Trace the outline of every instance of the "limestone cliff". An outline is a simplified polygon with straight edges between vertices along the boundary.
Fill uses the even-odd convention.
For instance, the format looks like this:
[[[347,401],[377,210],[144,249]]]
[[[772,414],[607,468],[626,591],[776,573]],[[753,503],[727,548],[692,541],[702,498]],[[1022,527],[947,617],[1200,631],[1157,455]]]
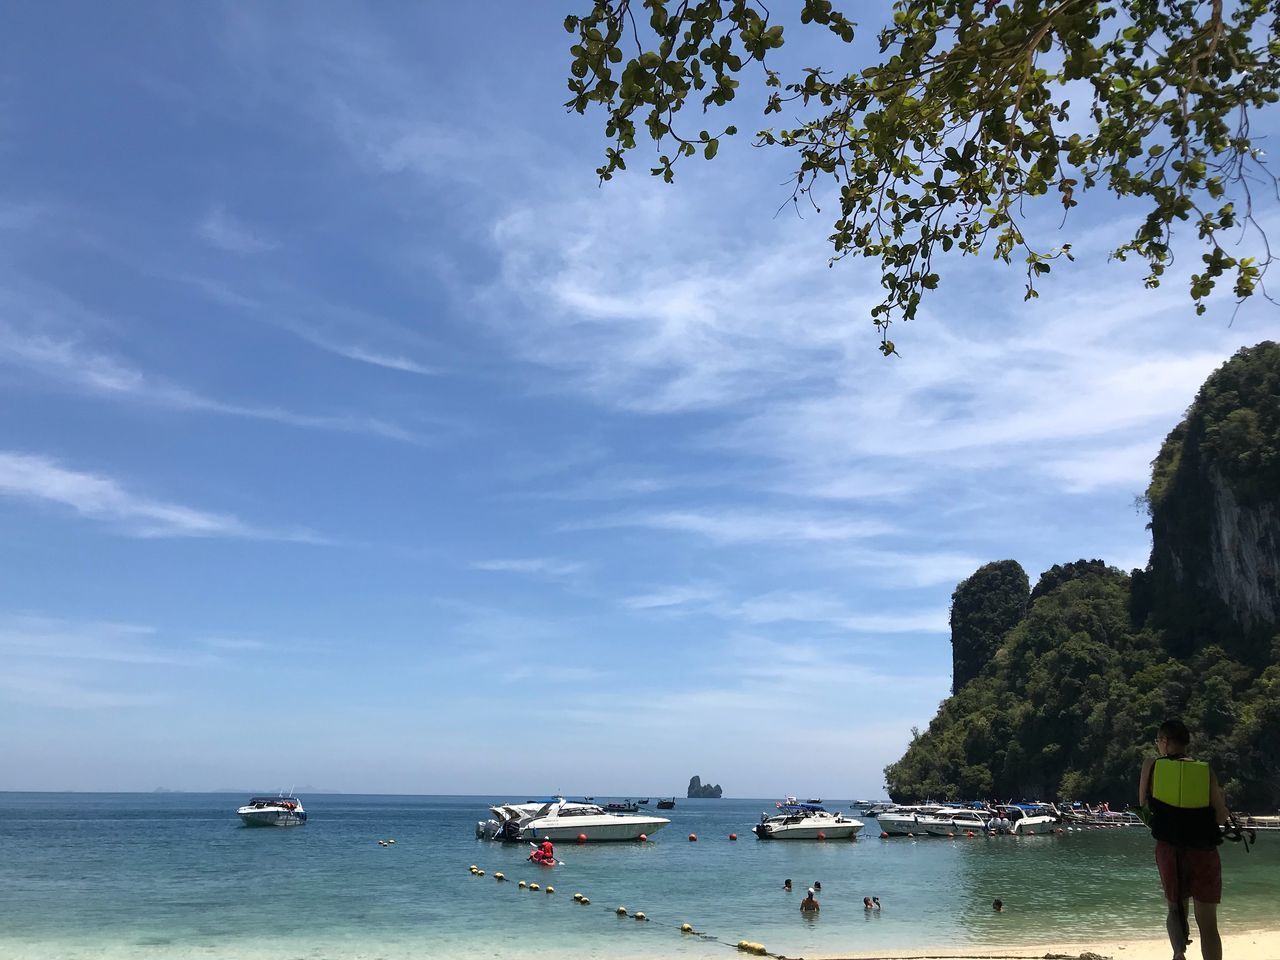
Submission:
[[[1185,418],[1169,435],[1153,465],[1153,478],[1147,494],[1154,543],[1149,569],[1152,622],[1168,631],[1172,652],[1183,655],[1214,641],[1251,663],[1262,664],[1271,657],[1270,640],[1280,626],[1280,345],[1268,341],[1243,350],[1206,380]]]
[[[722,789],[720,785],[702,784],[700,777],[695,775],[691,779],[688,787],[687,798],[710,798],[717,799],[722,797]]]

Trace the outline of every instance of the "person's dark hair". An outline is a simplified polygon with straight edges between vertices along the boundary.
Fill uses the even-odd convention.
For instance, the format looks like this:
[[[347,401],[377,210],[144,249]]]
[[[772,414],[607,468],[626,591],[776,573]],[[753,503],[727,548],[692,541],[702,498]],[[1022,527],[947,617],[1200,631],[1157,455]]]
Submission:
[[[995,899],[993,902],[993,910],[1000,911],[1003,907],[1003,902],[999,899]]]
[[[1159,728],[1158,735],[1164,737],[1172,745],[1184,747],[1188,746],[1190,742],[1190,734],[1185,724],[1180,719],[1167,719]]]

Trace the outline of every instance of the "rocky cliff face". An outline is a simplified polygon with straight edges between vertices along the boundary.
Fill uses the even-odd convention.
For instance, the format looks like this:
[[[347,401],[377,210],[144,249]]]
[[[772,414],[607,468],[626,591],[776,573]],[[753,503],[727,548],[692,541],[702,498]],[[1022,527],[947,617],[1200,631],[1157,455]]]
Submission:
[[[1153,466],[1153,479],[1148,491],[1153,547],[1150,569],[1152,621],[1169,632],[1172,652],[1183,655],[1214,641],[1251,663],[1263,663],[1270,655],[1270,639],[1280,628],[1280,344],[1265,342],[1243,350],[1205,382],[1182,423],[1171,432]]]
[[[710,798],[717,799],[722,797],[722,789],[720,785],[702,784],[700,777],[695,775],[691,779],[688,787],[687,798]]]

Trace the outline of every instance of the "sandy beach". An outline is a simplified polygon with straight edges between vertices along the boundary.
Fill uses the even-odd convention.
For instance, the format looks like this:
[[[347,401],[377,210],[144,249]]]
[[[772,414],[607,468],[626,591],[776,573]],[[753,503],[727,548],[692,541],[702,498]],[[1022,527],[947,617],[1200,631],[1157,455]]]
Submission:
[[[943,947],[923,951],[854,953],[844,955],[838,960],[1094,960],[1099,957],[1108,960],[1169,960],[1172,951],[1166,937],[1147,939],[1113,939],[1103,938],[1085,943],[1055,944],[1013,947],[999,946],[967,947],[961,950]],[[1280,960],[1280,928],[1229,933],[1223,936],[1223,954],[1231,960]],[[1187,953],[1188,960],[1200,960],[1199,939],[1193,932],[1193,942]]]

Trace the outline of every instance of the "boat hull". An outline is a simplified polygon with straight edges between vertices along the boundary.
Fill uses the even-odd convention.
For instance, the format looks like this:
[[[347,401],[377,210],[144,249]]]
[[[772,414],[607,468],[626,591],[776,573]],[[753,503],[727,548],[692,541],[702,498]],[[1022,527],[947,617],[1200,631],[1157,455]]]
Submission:
[[[279,810],[250,810],[237,812],[245,825],[251,827],[279,827],[300,826],[306,824],[306,817],[304,813]]]
[[[608,820],[593,818],[596,822],[570,822],[572,817],[557,823],[537,820],[521,829],[520,841],[538,841],[548,838],[555,842],[575,841],[581,836],[585,836],[587,842],[616,842],[637,841],[641,835],[649,837],[666,826],[670,821],[660,818],[615,817]]]
[[[752,829],[760,840],[837,840],[854,838],[863,829],[864,823],[854,820],[809,826],[803,824],[779,826],[758,825]]]
[[[886,815],[877,818],[881,831],[891,836],[921,835],[927,833],[915,815]]]
[[[1024,817],[1013,823],[1009,833],[1016,835],[1042,835],[1054,833],[1057,826],[1055,819],[1047,816],[1037,817]]]

